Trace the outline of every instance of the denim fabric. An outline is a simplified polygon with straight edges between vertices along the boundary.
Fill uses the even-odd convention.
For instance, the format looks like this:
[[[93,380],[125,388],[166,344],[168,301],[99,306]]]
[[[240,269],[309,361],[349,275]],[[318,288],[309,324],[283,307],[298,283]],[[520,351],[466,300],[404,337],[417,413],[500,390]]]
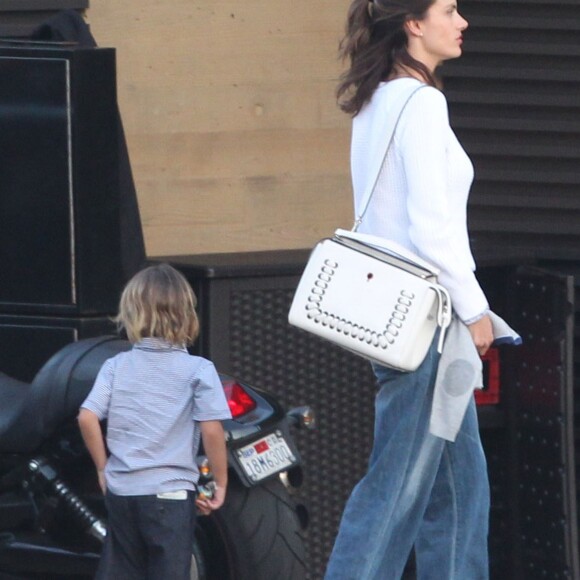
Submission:
[[[95,580],[189,580],[196,518],[193,492],[189,492],[186,500],[163,499],[154,495],[146,496],[117,496],[108,491],[105,499],[108,513],[109,527]]]
[[[374,443],[367,473],[355,487],[346,505],[338,534],[325,576],[326,580],[400,580],[411,550],[415,546],[418,580],[485,580],[489,577],[487,546],[489,508],[489,487],[486,463],[479,435],[475,403],[472,399],[455,443],[446,441],[429,433],[429,419],[439,356],[434,344],[419,369],[411,373],[404,373],[376,365],[372,365],[380,387],[376,397]]]

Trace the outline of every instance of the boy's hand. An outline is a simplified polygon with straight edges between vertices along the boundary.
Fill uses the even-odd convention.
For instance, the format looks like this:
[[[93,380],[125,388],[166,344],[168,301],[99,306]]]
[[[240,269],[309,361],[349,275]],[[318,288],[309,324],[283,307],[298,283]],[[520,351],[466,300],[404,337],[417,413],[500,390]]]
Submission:
[[[207,515],[212,511],[219,509],[223,504],[225,499],[228,480],[228,469],[227,454],[224,431],[220,421],[201,421],[200,426],[204,449],[214,478],[215,486],[214,495],[210,498],[199,497],[196,504],[202,515]]]
[[[98,482],[100,487],[103,494],[106,494],[106,480],[104,472],[104,470],[98,470]]]
[[[216,486],[214,489],[213,498],[198,498],[196,501],[196,505],[201,514],[205,516],[209,515],[213,511],[219,509],[223,504],[225,500],[226,492],[225,487],[221,486]]]
[[[104,469],[107,462],[107,455],[104,441],[99,419],[95,413],[85,408],[81,408],[78,417],[78,423],[84,442],[96,468],[99,486],[104,494],[106,491],[106,482],[104,474]]]

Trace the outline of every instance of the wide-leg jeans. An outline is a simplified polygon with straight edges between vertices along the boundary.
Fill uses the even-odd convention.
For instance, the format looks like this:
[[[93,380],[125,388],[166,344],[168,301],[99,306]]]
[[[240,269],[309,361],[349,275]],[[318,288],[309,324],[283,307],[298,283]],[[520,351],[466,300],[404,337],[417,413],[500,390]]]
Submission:
[[[375,419],[374,442],[367,473],[355,487],[346,505],[326,574],[326,580],[399,580],[414,545],[418,580],[487,580],[489,576],[487,542],[490,498],[486,462],[480,439],[475,403],[471,401],[455,443],[429,434],[429,421],[439,355],[433,345],[421,366],[415,372],[405,373],[373,364],[379,387],[375,403]]]

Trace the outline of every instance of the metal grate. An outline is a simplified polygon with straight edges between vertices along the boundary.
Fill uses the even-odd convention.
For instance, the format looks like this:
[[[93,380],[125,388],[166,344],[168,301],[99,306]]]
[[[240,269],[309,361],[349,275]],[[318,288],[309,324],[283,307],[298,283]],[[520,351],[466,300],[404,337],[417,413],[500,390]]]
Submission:
[[[574,328],[574,347],[573,354],[574,364],[573,368],[574,382],[574,430],[575,452],[575,469],[576,481],[580,483],[580,263],[572,262],[555,262],[549,261],[542,264],[542,267],[548,268],[553,271],[558,271],[570,275],[574,277],[574,317],[575,321]],[[578,516],[576,520],[580,521],[580,488],[577,482],[576,499]]]
[[[321,579],[333,544],[344,504],[352,488],[365,473],[372,442],[375,384],[369,363],[288,325],[286,321],[293,292],[293,288],[232,289],[230,294],[229,369],[236,374],[277,394],[287,407],[309,403],[317,411],[318,425],[315,432],[297,433],[297,441],[305,463],[305,484],[300,491],[299,500],[308,506],[311,520],[306,542],[309,565],[309,580]],[[505,578],[511,564],[510,534],[512,530],[513,513],[510,499],[510,456],[506,452],[506,432],[503,427],[499,430],[486,430],[482,435],[488,460],[492,493],[491,534],[490,545],[492,571],[495,578]]]
[[[518,275],[512,297],[515,309],[513,324],[521,333],[525,344],[513,350],[510,360],[513,390],[510,408],[514,428],[512,438],[515,445],[516,470],[514,476],[516,527],[512,540],[519,569],[525,579],[546,578],[579,578],[574,449],[574,415],[572,382],[573,290],[571,277],[539,271],[527,270]]]
[[[294,289],[276,289],[231,291],[230,344],[230,369],[249,382],[254,382],[279,396],[287,407],[308,403],[316,409],[318,424],[315,432],[297,433],[297,440],[305,465],[305,484],[300,491],[300,500],[309,507],[311,520],[306,542],[309,562],[309,578],[317,579],[322,577],[334,539],[344,504],[352,488],[365,471],[372,441],[374,380],[368,363],[294,328],[289,327],[286,321]]]
[[[287,314],[306,255],[291,258],[282,252],[262,254],[259,265],[251,254],[245,267],[240,255],[191,257],[173,261],[192,282],[200,299],[202,330],[199,353],[213,360],[221,371],[230,372],[277,395],[286,406],[311,404],[318,413],[318,430],[297,434],[297,442],[305,460],[305,481],[297,499],[308,506],[311,518],[307,539],[310,580],[322,578],[346,500],[353,486],[364,474],[372,442],[375,384],[368,363],[319,339],[287,325]],[[576,570],[574,472],[570,377],[571,354],[570,277],[523,270],[514,280],[513,267],[487,267],[480,272],[481,282],[500,314],[525,336],[526,347],[502,347],[501,404],[479,408],[482,437],[487,457],[492,494],[490,557],[492,578],[536,578],[529,567],[536,566],[549,575]],[[542,395],[549,388],[554,406],[535,408],[529,393]]]

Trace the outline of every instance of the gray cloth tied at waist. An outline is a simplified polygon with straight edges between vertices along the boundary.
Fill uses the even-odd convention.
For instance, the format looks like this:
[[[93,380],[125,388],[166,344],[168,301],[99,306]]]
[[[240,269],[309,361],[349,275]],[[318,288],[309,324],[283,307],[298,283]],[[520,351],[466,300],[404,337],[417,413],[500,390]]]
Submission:
[[[433,402],[430,420],[430,433],[434,435],[453,442],[461,426],[467,407],[475,389],[483,387],[482,361],[476,349],[467,326],[455,316],[448,329],[438,368],[435,385]],[[489,312],[493,329],[494,345],[503,344],[519,345],[522,341],[521,337],[500,317],[493,312]]]

